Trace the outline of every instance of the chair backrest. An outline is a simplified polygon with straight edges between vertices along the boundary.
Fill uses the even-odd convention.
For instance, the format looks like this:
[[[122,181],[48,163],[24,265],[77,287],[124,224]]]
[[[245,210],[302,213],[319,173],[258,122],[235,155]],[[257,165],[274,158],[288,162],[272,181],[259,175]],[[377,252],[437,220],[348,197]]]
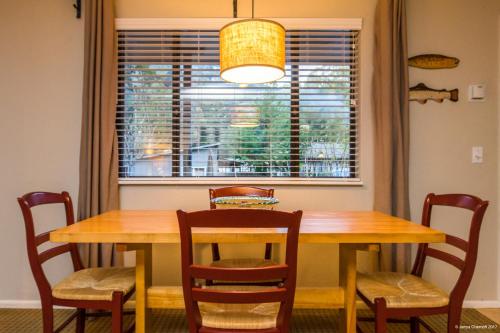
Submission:
[[[209,189],[210,209],[216,209],[216,204],[212,203],[212,199],[221,197],[232,196],[253,196],[270,197],[274,197],[274,189],[266,189],[255,187],[235,186],[227,187],[215,189]]]
[[[291,213],[267,210],[243,209],[218,209],[188,213],[179,210],[177,214],[179,223],[181,242],[182,276],[185,304],[190,328],[190,332],[196,332],[201,326],[201,317],[197,302],[224,303],[265,303],[280,302],[280,307],[277,320],[277,327],[286,332],[289,326],[289,322],[293,305],[296,283],[298,237],[302,212],[298,211]],[[192,228],[287,228],[285,263],[271,266],[255,268],[223,268],[193,264]],[[283,283],[279,286],[257,291],[224,291],[200,287],[194,283],[196,279],[246,282],[282,279]]]
[[[463,259],[442,250],[432,248],[427,244],[420,244],[417,253],[412,273],[418,276],[422,275],[427,256],[440,260],[456,267],[461,272],[450,295],[450,305],[458,305],[461,307],[464,297],[472,279],[477,259],[480,230],[484,214],[488,206],[489,202],[474,196],[463,194],[452,194],[436,195],[432,193],[427,195],[424,204],[422,216],[422,225],[429,227],[431,223],[432,206],[446,206],[469,210],[473,212],[470,222],[468,241],[451,235],[446,234],[446,243],[463,251],[465,255]]]
[[[65,192],[60,193],[42,192],[34,192],[23,195],[17,199],[22,211],[24,219],[26,234],[26,242],[28,255],[30,266],[39,290],[42,302],[51,296],[51,288],[44,272],[42,264],[52,258],[65,253],[70,252],[73,265],[75,271],[83,269],[83,267],[76,244],[66,244],[53,247],[40,253],[38,249],[39,246],[49,241],[50,235],[50,231],[36,235],[33,217],[31,209],[36,206],[51,204],[64,204],[66,220],[66,225],[70,225],[74,223],[74,215],[72,201],[69,193]]]
[[[214,189],[209,189],[210,209],[216,209],[216,204],[212,202],[212,199],[221,197],[234,196],[251,196],[270,197],[274,197],[274,189],[267,189],[255,187],[245,186],[233,186],[229,187],[226,187]],[[219,247],[217,243],[212,243],[212,257],[213,261],[217,261],[221,259]],[[271,259],[272,253],[272,244],[268,243],[265,248],[265,252],[264,259]]]

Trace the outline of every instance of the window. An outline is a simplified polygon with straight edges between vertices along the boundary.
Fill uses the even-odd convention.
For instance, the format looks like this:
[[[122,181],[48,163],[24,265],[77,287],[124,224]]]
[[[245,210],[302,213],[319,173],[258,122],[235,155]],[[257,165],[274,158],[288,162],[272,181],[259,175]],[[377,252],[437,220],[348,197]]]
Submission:
[[[219,76],[218,55],[218,30],[119,30],[119,84],[117,114],[117,129],[119,140],[120,178],[148,177],[169,178],[216,178],[333,179],[351,180],[359,178],[358,107],[359,89],[358,84],[358,30],[287,30],[287,55],[286,76],[281,80],[267,84],[238,85],[222,81]]]

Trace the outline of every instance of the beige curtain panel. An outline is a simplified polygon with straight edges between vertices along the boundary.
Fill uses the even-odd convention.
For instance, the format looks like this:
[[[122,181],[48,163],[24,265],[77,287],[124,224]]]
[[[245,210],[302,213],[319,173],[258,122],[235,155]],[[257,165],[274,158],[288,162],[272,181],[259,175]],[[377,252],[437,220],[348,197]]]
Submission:
[[[84,41],[85,45],[82,128],[81,139],[80,168],[80,183],[78,203],[78,219],[84,219],[111,210],[119,208],[118,168],[118,151],[117,136],[115,127],[116,115],[115,111],[117,88],[117,46],[114,22],[114,0],[86,0],[85,5],[85,34]],[[121,260],[117,257],[112,244],[90,244],[82,247],[82,258],[86,267],[107,266],[119,264]]]
[[[374,163],[375,179],[374,190],[375,194],[374,203],[374,209],[382,212],[409,219],[410,215],[409,206],[408,172],[409,168],[409,97],[407,39],[405,0],[379,0],[376,8],[373,91],[373,103],[375,159]],[[381,269],[405,272],[410,269],[410,248],[405,245],[389,245],[382,247],[381,255]]]

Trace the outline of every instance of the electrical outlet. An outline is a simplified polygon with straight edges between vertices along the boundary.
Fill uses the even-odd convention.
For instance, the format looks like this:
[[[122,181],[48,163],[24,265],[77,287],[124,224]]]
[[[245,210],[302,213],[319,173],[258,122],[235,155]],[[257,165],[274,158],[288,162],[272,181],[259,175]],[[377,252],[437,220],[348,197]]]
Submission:
[[[472,163],[483,163],[483,147],[481,146],[474,146],[476,147],[472,147]]]

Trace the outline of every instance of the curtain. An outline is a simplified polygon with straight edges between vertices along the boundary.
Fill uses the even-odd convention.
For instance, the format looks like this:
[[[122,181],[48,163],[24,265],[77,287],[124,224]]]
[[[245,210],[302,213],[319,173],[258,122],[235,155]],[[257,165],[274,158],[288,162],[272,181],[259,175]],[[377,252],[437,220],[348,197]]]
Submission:
[[[410,218],[408,181],[409,159],[409,99],[407,35],[405,0],[379,0],[376,7],[375,20],[374,73],[373,82],[373,105],[375,158],[374,165],[374,209],[392,215],[408,219]],[[409,245],[395,245],[382,246],[380,265],[382,270],[408,272],[410,264],[410,250]]]
[[[119,208],[118,168],[118,149],[115,125],[116,118],[115,109],[117,94],[117,45],[114,24],[114,1],[110,0],[85,0],[84,65],[83,104],[80,161],[80,179],[78,205],[78,219],[84,219],[111,210]],[[116,255],[113,244],[89,244],[82,246],[82,259],[86,267],[111,266],[119,263],[120,259]]]

